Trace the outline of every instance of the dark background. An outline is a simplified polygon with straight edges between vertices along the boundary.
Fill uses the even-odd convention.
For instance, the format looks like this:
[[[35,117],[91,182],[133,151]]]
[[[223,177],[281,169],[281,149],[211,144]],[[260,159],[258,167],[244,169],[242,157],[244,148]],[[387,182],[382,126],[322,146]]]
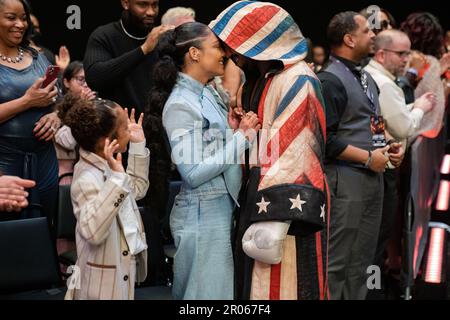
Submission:
[[[56,53],[59,47],[64,44],[69,48],[73,60],[83,58],[86,43],[90,33],[97,27],[120,18],[121,9],[120,0],[61,0],[57,1],[37,0],[29,0],[36,15],[39,19],[46,46]],[[316,0],[271,0],[287,10],[294,18],[306,37],[311,38],[315,43],[326,44],[326,27],[333,15],[341,11],[351,10],[358,11],[370,5],[375,4],[390,11],[394,16],[398,23],[404,20],[409,13],[420,11],[429,11],[439,18],[444,30],[449,30],[449,10],[444,7],[445,1],[426,0],[418,1],[392,0],[379,1],[349,0],[332,1]],[[218,15],[222,10],[235,1],[231,0],[160,0],[160,17],[169,7],[180,6],[192,7],[196,12],[198,21],[208,23]],[[73,4],[78,5],[81,9],[81,30],[69,30],[66,26],[66,21],[69,16],[66,12],[67,7]]]

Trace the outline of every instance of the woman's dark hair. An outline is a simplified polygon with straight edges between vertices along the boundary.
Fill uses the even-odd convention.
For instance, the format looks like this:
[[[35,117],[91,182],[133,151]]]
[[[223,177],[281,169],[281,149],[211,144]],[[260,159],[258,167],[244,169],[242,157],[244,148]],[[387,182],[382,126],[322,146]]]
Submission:
[[[397,27],[397,23],[393,15],[387,10],[383,8],[382,7],[381,12],[382,12],[387,16],[390,24],[393,29],[396,29]]]
[[[69,81],[78,73],[82,70],[83,70],[83,63],[80,61],[74,61],[70,63],[64,71],[63,75],[63,79]],[[63,84],[63,92],[64,94],[67,93],[67,89]]]
[[[18,45],[30,51],[33,55],[37,55],[37,51],[29,47],[30,43],[29,39],[33,32],[33,27],[31,19],[31,8],[27,0],[16,0],[14,1],[19,1],[23,5],[25,12],[28,26],[23,37],[22,42]],[[0,0],[0,7],[4,5],[5,0]]]
[[[191,22],[183,24],[172,30],[165,33],[160,40],[157,49],[160,58],[154,67],[152,74],[153,84],[150,90],[149,100],[146,115],[152,115],[159,118],[161,117],[163,108],[176,82],[178,73],[184,65],[185,55],[191,47],[195,47],[200,48],[203,41],[211,32],[207,25],[197,22]],[[147,116],[147,121],[152,121],[151,117]]]
[[[164,106],[170,95],[177,80],[178,73],[182,68],[185,62],[185,56],[191,47],[195,47],[200,48],[203,41],[211,32],[209,28],[204,24],[196,22],[192,22],[183,24],[172,30],[165,33],[160,40],[157,49],[159,60],[154,67],[152,74],[153,84],[150,90],[148,104],[145,112],[144,129],[148,138],[149,147],[153,155],[160,153],[166,152],[165,147],[161,143],[165,141],[163,134],[164,130],[162,124],[162,113]]]
[[[147,145],[151,152],[151,158],[149,172],[149,176],[152,183],[148,192],[153,196],[146,198],[146,204],[154,208],[156,212],[163,217],[167,201],[167,196],[169,192],[168,181],[173,178],[172,174],[176,176],[176,172],[172,172],[170,150],[162,122],[162,113],[164,106],[170,95],[177,80],[178,73],[182,68],[185,62],[185,56],[191,47],[195,47],[200,48],[203,41],[211,32],[207,25],[196,22],[189,22],[181,25],[171,31],[166,32],[160,39],[157,49],[159,56],[159,60],[154,67],[152,74],[153,84],[150,90],[148,103],[145,110],[144,127],[146,137]]]
[[[444,44],[444,33],[438,19],[430,13],[426,12],[416,13],[410,14],[407,18],[401,25],[400,29],[409,36],[411,43],[411,47],[413,50],[417,50],[425,54],[433,56],[439,59],[441,57]]]
[[[76,97],[70,94],[66,94],[62,102],[57,106],[59,116],[64,124],[70,127],[73,136],[81,148],[91,152],[96,152],[96,147],[100,138],[114,136],[116,127],[117,117],[114,109],[119,106],[115,103],[108,100],[98,99],[90,101]]]

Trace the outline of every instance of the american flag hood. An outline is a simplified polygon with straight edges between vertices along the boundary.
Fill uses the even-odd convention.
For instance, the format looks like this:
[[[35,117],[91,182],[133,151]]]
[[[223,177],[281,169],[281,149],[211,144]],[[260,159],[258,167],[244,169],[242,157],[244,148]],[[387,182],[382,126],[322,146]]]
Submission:
[[[286,65],[293,64],[304,59],[307,54],[307,42],[293,18],[284,9],[277,5],[268,2],[250,1],[240,1],[233,4],[226,9],[214,20],[209,25],[213,32],[230,47],[239,53],[249,58],[260,61],[275,60],[280,60]]]

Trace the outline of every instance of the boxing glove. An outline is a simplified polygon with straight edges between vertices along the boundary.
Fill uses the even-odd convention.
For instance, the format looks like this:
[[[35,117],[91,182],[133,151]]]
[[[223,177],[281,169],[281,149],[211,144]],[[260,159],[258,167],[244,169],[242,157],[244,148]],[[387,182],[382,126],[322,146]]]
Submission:
[[[283,244],[290,226],[291,221],[266,221],[262,222],[253,223],[246,231],[242,239],[243,251],[250,257],[257,261],[268,264],[277,264],[281,262],[283,251]]]

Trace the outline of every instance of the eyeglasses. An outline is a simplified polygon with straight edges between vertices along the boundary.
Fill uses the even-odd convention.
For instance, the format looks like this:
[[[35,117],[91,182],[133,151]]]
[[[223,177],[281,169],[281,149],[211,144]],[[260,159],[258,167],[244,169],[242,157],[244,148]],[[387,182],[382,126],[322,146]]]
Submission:
[[[411,55],[411,51],[399,51],[388,49],[382,49],[385,51],[391,52],[396,54],[402,58],[403,58],[407,57]]]
[[[376,34],[377,34],[385,30],[392,28],[390,21],[386,20],[381,20],[379,24],[379,28],[373,27],[372,26],[372,31]]]
[[[83,76],[76,76],[72,78],[74,79],[81,85],[82,85],[86,83],[85,77]]]
[[[390,21],[386,20],[382,20],[381,22],[380,20],[380,28],[381,30],[385,30],[389,28],[391,26]]]

